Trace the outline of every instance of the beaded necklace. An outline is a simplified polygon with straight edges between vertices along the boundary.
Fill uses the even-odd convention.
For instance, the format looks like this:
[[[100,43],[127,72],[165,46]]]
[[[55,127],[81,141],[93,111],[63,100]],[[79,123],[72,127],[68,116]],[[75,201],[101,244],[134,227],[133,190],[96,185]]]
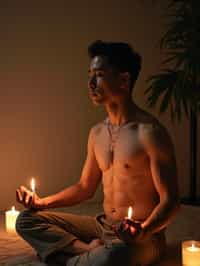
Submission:
[[[117,141],[120,134],[121,129],[124,125],[124,124],[117,126],[119,125],[114,125],[110,122],[109,117],[106,122],[109,135],[110,139],[109,149],[111,161],[113,163],[114,158],[115,146]]]

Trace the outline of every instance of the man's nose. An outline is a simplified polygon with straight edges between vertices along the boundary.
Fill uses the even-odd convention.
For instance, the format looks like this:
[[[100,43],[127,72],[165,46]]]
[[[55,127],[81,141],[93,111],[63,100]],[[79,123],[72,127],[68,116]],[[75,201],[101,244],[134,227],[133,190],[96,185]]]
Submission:
[[[96,78],[97,77],[93,76],[89,78],[88,82],[88,86],[89,88],[94,89],[96,88]]]

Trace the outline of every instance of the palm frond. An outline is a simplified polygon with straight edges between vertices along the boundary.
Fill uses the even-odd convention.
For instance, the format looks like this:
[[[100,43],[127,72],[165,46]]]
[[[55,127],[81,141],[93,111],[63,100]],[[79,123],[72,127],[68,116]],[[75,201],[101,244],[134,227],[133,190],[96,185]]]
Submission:
[[[200,110],[200,48],[200,0],[170,0],[167,10],[167,17],[169,20],[168,27],[160,41],[160,48],[165,50],[166,54],[166,58],[161,65],[169,68],[156,75],[152,75],[147,81],[148,87],[145,92],[147,96],[147,102],[150,107],[155,107],[156,103],[160,103],[159,110],[161,114],[169,108],[172,120],[180,120],[183,113],[188,116],[189,112],[189,108],[194,108],[198,106],[198,110]]]

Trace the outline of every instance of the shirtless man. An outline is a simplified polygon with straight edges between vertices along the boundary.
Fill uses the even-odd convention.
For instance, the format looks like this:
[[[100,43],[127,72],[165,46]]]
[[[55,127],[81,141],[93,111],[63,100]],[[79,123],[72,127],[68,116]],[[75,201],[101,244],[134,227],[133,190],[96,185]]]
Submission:
[[[167,225],[171,222],[172,218],[179,208],[178,195],[176,165],[173,146],[166,130],[154,117],[139,108],[132,99],[132,89],[139,74],[141,66],[141,58],[128,44],[97,41],[89,46],[88,50],[90,58],[89,77],[88,85],[90,97],[94,104],[104,106],[108,116],[104,121],[99,123],[92,128],[89,135],[87,156],[80,179],[77,183],[56,194],[42,198],[22,186],[17,191],[17,200],[27,208],[18,218],[16,226],[17,231],[37,252],[41,259],[49,265],[55,265],[60,260],[58,265],[105,266],[118,265],[122,266],[147,265],[158,260],[165,250],[165,237],[164,232]],[[95,217],[74,215],[70,214],[48,211],[46,209],[70,206],[77,204],[92,197],[101,181],[103,185],[104,200],[103,204],[104,213]],[[133,209],[133,220],[138,222],[134,224],[125,218],[130,205]]]

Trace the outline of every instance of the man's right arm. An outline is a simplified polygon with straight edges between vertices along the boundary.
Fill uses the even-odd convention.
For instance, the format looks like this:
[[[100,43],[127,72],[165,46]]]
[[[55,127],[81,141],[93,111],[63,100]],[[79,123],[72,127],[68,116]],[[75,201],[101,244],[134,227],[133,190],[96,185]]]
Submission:
[[[95,126],[90,132],[88,142],[87,156],[82,172],[79,182],[57,193],[40,199],[37,195],[33,196],[28,190],[23,187],[17,190],[17,200],[21,203],[26,207],[32,207],[37,209],[50,208],[58,208],[62,207],[71,206],[79,203],[92,197],[94,194],[97,188],[101,178],[101,171],[96,160],[94,150],[95,130]],[[20,200],[19,194],[23,194]]]

